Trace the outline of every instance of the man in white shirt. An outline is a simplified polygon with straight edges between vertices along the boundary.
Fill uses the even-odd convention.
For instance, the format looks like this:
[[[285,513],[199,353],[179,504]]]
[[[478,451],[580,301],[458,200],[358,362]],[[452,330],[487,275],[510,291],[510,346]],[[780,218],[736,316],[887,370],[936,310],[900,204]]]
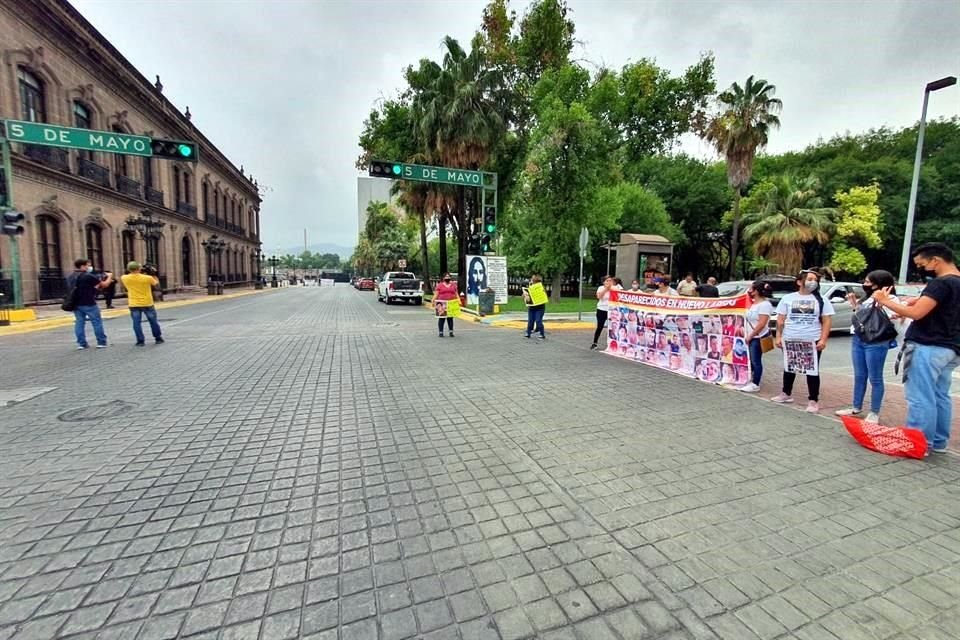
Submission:
[[[659,277],[654,279],[654,284],[658,287],[653,291],[652,295],[659,296],[679,297],[679,293],[669,285],[669,279],[665,277]]]

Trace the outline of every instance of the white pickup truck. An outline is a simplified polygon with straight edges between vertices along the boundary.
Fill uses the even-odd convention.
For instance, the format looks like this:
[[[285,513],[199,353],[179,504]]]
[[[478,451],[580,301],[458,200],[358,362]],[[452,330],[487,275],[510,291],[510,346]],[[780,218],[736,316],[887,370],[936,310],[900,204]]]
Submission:
[[[407,272],[386,272],[378,282],[378,300],[390,304],[395,301],[400,300],[412,301],[418,305],[422,304],[423,296],[423,283],[413,273]]]

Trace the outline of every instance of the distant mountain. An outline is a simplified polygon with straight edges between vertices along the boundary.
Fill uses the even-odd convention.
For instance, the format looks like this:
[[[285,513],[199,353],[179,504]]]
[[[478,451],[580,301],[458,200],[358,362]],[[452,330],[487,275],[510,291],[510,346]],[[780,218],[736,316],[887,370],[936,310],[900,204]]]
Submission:
[[[307,249],[312,253],[333,253],[338,255],[343,259],[348,259],[353,253],[354,247],[349,247],[341,245],[329,243],[320,243],[316,244],[308,245]],[[299,255],[305,250],[301,247],[289,248],[284,251],[285,254]]]

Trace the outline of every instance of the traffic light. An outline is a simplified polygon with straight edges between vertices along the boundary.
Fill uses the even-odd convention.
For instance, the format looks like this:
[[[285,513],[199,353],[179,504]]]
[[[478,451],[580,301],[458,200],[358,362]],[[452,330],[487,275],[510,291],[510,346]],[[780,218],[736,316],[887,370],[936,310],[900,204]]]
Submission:
[[[151,142],[151,148],[153,157],[193,162],[198,162],[198,158],[199,154],[197,144],[193,142],[159,139],[154,138]]]
[[[16,211],[6,211],[2,213],[2,234],[10,236],[16,236],[24,233],[24,227],[20,224],[25,218],[24,214]]]
[[[480,246],[481,252],[485,254],[492,252],[492,236],[487,233],[480,236]]]
[[[400,163],[374,160],[370,162],[369,171],[369,176],[374,177],[397,179],[401,178],[402,168]]]
[[[467,243],[467,255],[481,255],[481,237],[475,234],[470,236]]]
[[[487,206],[484,210],[483,215],[483,230],[486,234],[493,235],[496,233],[496,222],[497,212],[495,207],[491,206]]]

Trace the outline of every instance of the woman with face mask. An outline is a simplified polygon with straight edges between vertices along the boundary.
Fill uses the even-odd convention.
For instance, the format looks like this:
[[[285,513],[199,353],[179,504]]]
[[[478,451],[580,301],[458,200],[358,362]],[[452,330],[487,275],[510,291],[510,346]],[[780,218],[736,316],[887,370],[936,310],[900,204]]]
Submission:
[[[597,349],[598,342],[607,321],[611,291],[615,288],[614,276],[606,275],[603,279],[603,284],[597,289],[596,294],[597,301],[596,312],[597,324],[594,335],[591,350]]]
[[[797,292],[788,294],[781,299],[777,308],[777,334],[775,342],[776,347],[783,349],[783,340],[807,341],[816,342],[816,356],[818,360],[826,346],[835,312],[831,302],[823,299],[820,292],[820,274],[812,270],[804,270],[796,278]],[[810,413],[819,413],[820,375],[807,375],[808,395],[809,400],[806,411]],[[793,403],[792,392],[796,377],[795,373],[785,371],[783,375],[782,392],[770,400],[783,404]]]
[[[872,389],[871,393],[870,410],[865,419],[866,423],[879,423],[879,414],[884,394],[884,384],[883,373],[887,355],[891,347],[890,340],[871,343],[866,341],[857,331],[855,322],[851,327],[852,340],[851,353],[854,369],[854,380],[853,401],[851,406],[834,412],[839,416],[858,416],[862,411],[868,380]],[[886,270],[874,270],[866,276],[863,283],[864,297],[860,300],[853,292],[847,297],[855,313],[871,307],[875,304],[871,295],[881,288],[889,287],[892,293],[895,282],[893,275]],[[886,314],[892,317],[894,313],[887,308]],[[897,301],[896,297],[891,293],[892,300]]]
[[[434,302],[458,299],[459,296],[456,283],[452,282],[450,273],[445,273],[441,281],[436,287],[435,291]],[[455,337],[453,328],[454,322],[453,317],[439,317],[438,322],[439,338],[444,338],[444,320],[449,328],[449,333],[450,337]]]
[[[773,292],[771,283],[758,280],[751,285],[747,292],[751,300],[751,305],[746,314],[746,331],[745,340],[748,348],[751,370],[751,381],[738,390],[747,393],[754,393],[759,391],[763,372],[762,358],[763,352],[763,340],[770,340],[769,320],[774,314],[774,309],[769,299]]]

